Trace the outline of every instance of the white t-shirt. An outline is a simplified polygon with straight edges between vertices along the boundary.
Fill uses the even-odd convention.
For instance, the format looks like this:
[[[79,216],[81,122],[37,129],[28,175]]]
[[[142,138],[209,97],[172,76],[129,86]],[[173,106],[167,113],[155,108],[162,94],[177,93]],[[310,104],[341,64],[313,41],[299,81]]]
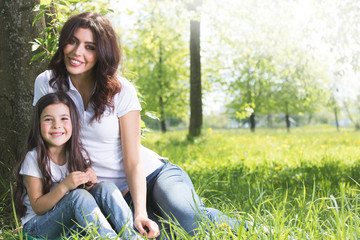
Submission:
[[[29,151],[25,157],[24,161],[21,166],[19,174],[26,175],[42,179],[42,175],[38,165],[37,158],[37,154],[36,149],[32,149],[34,150]],[[58,165],[50,161],[50,169],[52,177],[53,184],[50,189],[52,189],[65,179],[68,174],[69,174],[68,170],[68,166],[67,162],[63,165]],[[36,215],[32,208],[30,204],[29,198],[25,188],[25,192],[23,202],[27,209],[25,215],[21,219],[23,225]],[[24,179],[25,186],[26,188],[26,183]]]
[[[115,183],[122,193],[128,189],[126,177],[123,164],[123,155],[120,136],[119,118],[131,111],[142,110],[137,96],[135,87],[125,78],[120,78],[121,91],[113,97],[114,111],[107,107],[99,122],[98,120],[90,121],[94,114],[94,110],[91,103],[88,104],[88,108],[85,110],[81,96],[72,83],[69,76],[68,80],[70,88],[67,93],[72,99],[77,107],[82,122],[81,133],[81,137],[84,147],[88,152],[93,164],[92,167],[96,174],[99,181],[109,181]],[[48,84],[52,76],[52,72],[48,70],[39,75],[35,81],[33,106],[35,105],[39,98],[48,93],[57,91]],[[146,176],[150,174],[163,164],[159,159],[161,158],[158,154],[142,146],[139,151],[144,165]]]

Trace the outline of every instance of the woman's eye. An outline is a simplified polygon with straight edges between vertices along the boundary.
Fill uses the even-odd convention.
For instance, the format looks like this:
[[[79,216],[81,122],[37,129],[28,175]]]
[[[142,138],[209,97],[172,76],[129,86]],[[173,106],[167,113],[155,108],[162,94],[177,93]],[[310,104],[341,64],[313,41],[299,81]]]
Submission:
[[[90,50],[95,50],[95,46],[94,46],[89,45],[85,47]]]
[[[75,44],[76,43],[74,39],[70,39],[69,42],[69,44]]]

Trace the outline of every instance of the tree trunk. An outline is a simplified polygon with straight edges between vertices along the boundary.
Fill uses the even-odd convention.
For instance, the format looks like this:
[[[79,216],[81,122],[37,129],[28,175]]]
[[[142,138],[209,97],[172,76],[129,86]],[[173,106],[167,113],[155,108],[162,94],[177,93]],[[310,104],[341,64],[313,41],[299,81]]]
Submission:
[[[285,102],[285,116],[286,126],[287,132],[290,132],[290,125],[291,127],[290,122],[290,118],[288,110],[288,104],[289,103]]]
[[[27,134],[31,116],[33,93],[33,84],[36,77],[41,71],[45,70],[45,63],[28,65],[32,56],[30,41],[37,37],[45,25],[45,21],[39,21],[32,27],[32,23],[36,14],[32,10],[35,5],[40,3],[40,0],[16,0],[6,1],[2,0],[0,3],[0,28],[2,31],[0,35],[0,80],[0,110],[1,114],[0,119],[0,174],[5,178],[14,166],[14,162],[18,161],[21,155],[23,145]]]
[[[165,112],[165,108],[163,99],[161,95],[159,97],[160,119],[161,129],[162,133],[164,133],[167,131],[166,127]],[[159,46],[159,69],[158,73],[159,83],[159,87],[160,91],[158,92],[162,93],[161,88],[162,90],[162,74],[163,76],[162,67],[162,62],[163,64],[162,57],[163,53],[162,52],[162,44],[160,41]]]
[[[268,128],[273,128],[273,115],[272,114],[268,114],[267,117],[267,124]]]
[[[191,138],[201,135],[201,129],[203,120],[202,111],[202,101],[201,78],[201,72],[200,49],[200,20],[191,20],[190,23],[190,118],[189,133],[188,137]],[[196,7],[201,5],[201,1],[195,0],[191,10],[196,10]]]
[[[337,111],[337,107],[334,107],[335,122],[336,123],[337,131],[339,131],[339,124]]]
[[[311,114],[310,113],[307,124],[310,125],[313,115]]]
[[[165,116],[164,105],[163,100],[161,95],[159,98],[160,114],[160,119],[161,129],[162,133],[166,133],[167,130],[166,125]]]
[[[255,115],[256,114],[252,113],[249,118],[250,126],[250,128],[251,132],[255,132],[256,123],[255,120]]]

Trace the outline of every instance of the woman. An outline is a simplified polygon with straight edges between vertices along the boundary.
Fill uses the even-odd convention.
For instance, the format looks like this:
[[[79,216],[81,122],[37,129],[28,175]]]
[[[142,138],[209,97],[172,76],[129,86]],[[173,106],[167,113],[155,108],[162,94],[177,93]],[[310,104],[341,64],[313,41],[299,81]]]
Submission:
[[[93,162],[93,168],[99,181],[109,181],[115,183],[123,194],[128,203],[132,203],[134,210],[134,227],[142,234],[146,234],[151,238],[158,236],[159,232],[156,215],[160,216],[165,219],[174,218],[188,233],[193,234],[197,226],[196,220],[206,216],[212,221],[220,222],[225,221],[234,227],[237,223],[235,219],[230,219],[215,209],[207,209],[196,193],[189,177],[180,167],[164,161],[158,154],[140,145],[140,106],[134,86],[127,80],[119,76],[117,71],[121,56],[116,35],[109,21],[98,13],[83,13],[72,17],[64,24],[60,34],[58,50],[50,62],[49,69],[38,76],[35,82],[34,99],[34,105],[42,95],[60,90],[66,92],[74,101],[82,118],[82,127],[81,131],[83,144]]]

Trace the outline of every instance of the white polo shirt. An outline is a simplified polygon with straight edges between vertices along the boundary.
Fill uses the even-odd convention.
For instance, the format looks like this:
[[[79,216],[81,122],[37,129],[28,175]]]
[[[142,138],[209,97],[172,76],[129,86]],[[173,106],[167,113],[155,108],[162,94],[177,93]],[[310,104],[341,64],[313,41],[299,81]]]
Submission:
[[[95,120],[91,122],[91,119],[94,115],[94,110],[91,103],[88,104],[88,108],[85,111],[82,99],[80,94],[73,85],[69,77],[68,79],[70,88],[67,93],[73,100],[78,110],[81,120],[81,137],[84,147],[88,152],[93,163],[92,167],[97,175],[99,181],[109,181],[115,183],[122,193],[129,188],[128,187],[123,162],[123,154],[121,144],[120,133],[119,118],[131,111],[142,110],[137,96],[135,87],[125,78],[120,78],[121,91],[113,97],[114,107],[113,113],[108,107],[99,121]],[[45,94],[57,91],[48,84],[52,76],[52,71],[48,70],[39,75],[35,80],[33,105]],[[142,146],[140,147],[140,154],[144,165],[146,177],[163,164],[160,160],[160,156],[154,152]]]

